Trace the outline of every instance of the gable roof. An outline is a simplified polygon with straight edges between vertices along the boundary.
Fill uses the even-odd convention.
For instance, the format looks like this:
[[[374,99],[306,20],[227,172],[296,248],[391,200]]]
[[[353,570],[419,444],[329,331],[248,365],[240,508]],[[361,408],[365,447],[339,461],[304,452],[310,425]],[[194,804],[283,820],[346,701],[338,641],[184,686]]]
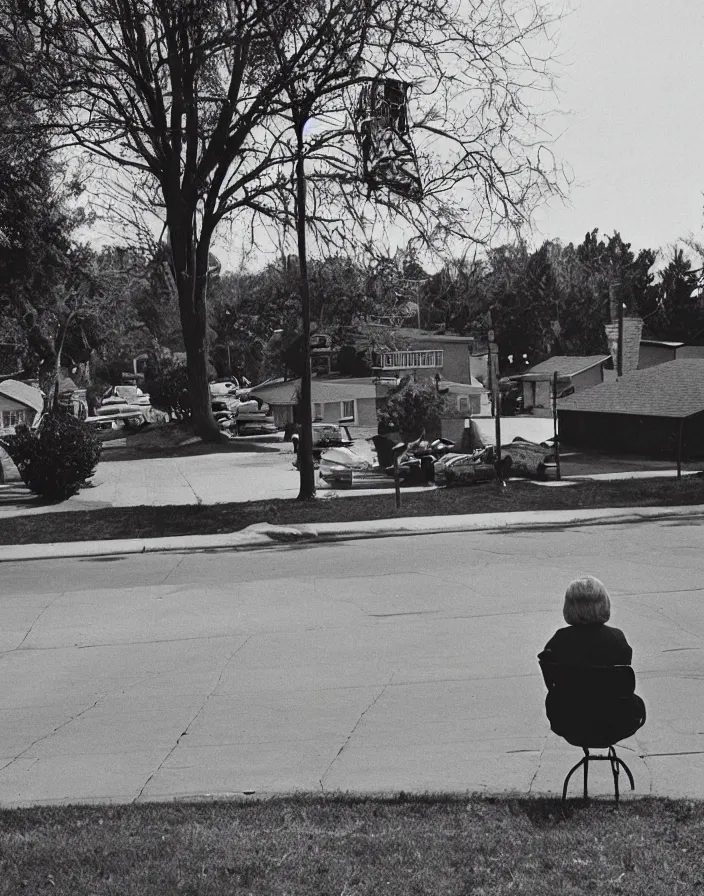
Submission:
[[[472,376],[471,378],[472,382],[468,384],[464,383],[460,383],[443,379],[440,380],[439,385],[440,389],[448,388],[450,394],[457,395],[480,394],[489,391],[483,386],[479,380]]]
[[[611,355],[593,355],[589,356],[555,356],[537,364],[522,374],[511,376],[510,380],[527,380],[525,381],[548,379],[557,371],[560,379],[573,376],[598,365],[603,364],[610,360]]]
[[[376,399],[376,389],[370,378],[319,378],[314,377],[311,382],[312,396],[312,402],[320,403],[368,398]],[[250,396],[260,398],[270,404],[296,404],[297,398],[296,393],[300,386],[300,379],[274,382],[250,388]]]
[[[400,337],[411,340],[411,342],[426,342],[455,343],[470,345],[476,343],[476,338],[469,336],[461,336],[455,333],[445,333],[428,331],[415,328],[402,327],[395,330],[395,334]]]
[[[640,339],[640,345],[654,346],[658,347],[677,348],[682,347],[686,343],[679,341],[672,341],[653,339]]]
[[[42,411],[44,407],[44,400],[40,391],[34,387],[14,379],[8,379],[0,383],[0,394],[1,394],[38,412]]]
[[[679,359],[631,372],[615,381],[606,382],[584,390],[559,401],[558,412],[565,411],[623,414],[681,419],[704,411],[704,359]]]

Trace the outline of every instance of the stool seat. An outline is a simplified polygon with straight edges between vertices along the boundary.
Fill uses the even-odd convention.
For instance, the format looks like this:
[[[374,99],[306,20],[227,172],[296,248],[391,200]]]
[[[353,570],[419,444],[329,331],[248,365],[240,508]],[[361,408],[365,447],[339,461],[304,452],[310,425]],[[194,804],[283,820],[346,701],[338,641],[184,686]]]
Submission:
[[[634,734],[646,721],[646,709],[642,700],[635,692],[635,676],[632,667],[626,665],[608,666],[573,666],[550,662],[538,656],[547,690],[546,712],[553,731],[571,744],[582,748],[584,756],[570,771],[564,780],[562,800],[566,799],[570,777],[582,766],[584,771],[584,799],[588,800],[588,768],[591,761],[606,761],[610,763],[614,781],[615,801],[619,801],[619,768],[625,769],[632,791],[635,787],[633,776],[627,765],[616,753],[615,745],[621,740]],[[595,749],[607,750],[606,755],[590,753]]]

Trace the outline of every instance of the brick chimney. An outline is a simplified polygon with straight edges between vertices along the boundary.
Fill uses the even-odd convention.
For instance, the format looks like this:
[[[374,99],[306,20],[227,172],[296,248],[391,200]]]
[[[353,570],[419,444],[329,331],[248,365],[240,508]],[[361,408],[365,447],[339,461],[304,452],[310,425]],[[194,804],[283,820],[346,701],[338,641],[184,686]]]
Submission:
[[[640,344],[643,325],[642,319],[638,317],[623,317],[623,356],[622,371],[624,375],[638,368]],[[610,352],[614,362],[614,369],[618,368],[618,321],[604,325]]]

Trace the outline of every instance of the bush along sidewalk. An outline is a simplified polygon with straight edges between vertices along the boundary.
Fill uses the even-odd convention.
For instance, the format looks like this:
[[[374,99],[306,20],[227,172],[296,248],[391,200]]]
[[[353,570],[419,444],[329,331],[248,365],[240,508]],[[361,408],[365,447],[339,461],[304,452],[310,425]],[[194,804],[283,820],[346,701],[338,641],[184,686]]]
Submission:
[[[18,426],[15,434],[3,438],[2,444],[15,464],[24,483],[36,494],[50,501],[57,502],[63,501],[76,494],[80,488],[94,473],[99,460],[102,446],[100,441],[87,425],[58,407],[44,416],[36,430],[31,430],[25,425]]]

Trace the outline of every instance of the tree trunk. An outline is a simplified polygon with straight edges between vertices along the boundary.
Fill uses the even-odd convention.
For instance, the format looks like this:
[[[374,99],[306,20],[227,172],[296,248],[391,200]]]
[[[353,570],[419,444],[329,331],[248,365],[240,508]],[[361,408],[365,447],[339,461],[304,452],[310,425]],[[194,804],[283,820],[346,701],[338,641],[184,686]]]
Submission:
[[[48,412],[56,409],[58,403],[61,373],[61,366],[63,347],[68,330],[75,316],[76,312],[72,311],[60,326],[55,342],[55,348],[54,357],[51,364],[51,373],[48,375],[44,389],[46,395],[45,404],[45,411]]]
[[[206,298],[209,239],[206,233],[202,232],[200,241],[196,244],[192,219],[178,221],[175,225],[172,214],[169,232],[178,296],[181,323],[187,359],[187,370],[193,430],[205,442],[220,442],[224,437],[213,416],[208,381],[208,360]]]
[[[303,119],[296,123],[297,144],[296,177],[296,219],[299,262],[299,278],[302,312],[303,334],[303,358],[299,407],[300,431],[299,463],[300,481],[299,500],[307,500],[315,497],[315,475],[312,446],[312,401],[310,339],[310,299],[307,264],[306,243],[306,188],[303,146]]]

